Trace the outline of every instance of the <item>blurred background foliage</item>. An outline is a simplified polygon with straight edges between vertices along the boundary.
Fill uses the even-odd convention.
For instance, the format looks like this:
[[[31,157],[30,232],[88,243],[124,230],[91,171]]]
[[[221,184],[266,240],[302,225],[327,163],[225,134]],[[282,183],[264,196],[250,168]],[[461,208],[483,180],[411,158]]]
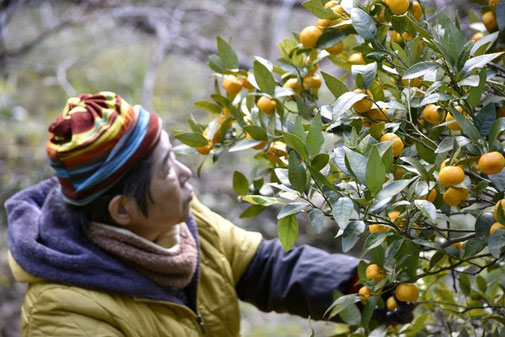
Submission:
[[[161,115],[169,132],[187,129],[186,120],[192,114],[196,120],[207,122],[212,116],[194,106],[194,102],[211,95],[214,84],[211,71],[206,64],[209,55],[216,52],[216,35],[230,40],[238,54],[243,68],[250,68],[255,55],[273,60],[279,56],[277,43],[311,23],[314,17],[302,7],[300,0],[198,0],[174,1],[158,0],[139,1],[127,0],[57,1],[0,0],[0,200],[2,204],[13,193],[53,175],[45,154],[48,126],[60,112],[69,96],[106,90],[117,92],[132,104],[141,104]],[[239,204],[232,187],[232,174],[235,169],[248,174],[253,155],[247,152],[223,153],[215,166],[209,157],[198,179],[195,171],[204,158],[193,150],[179,155],[180,160],[193,169],[195,177],[192,181],[198,196],[203,203],[243,228],[260,231],[268,238],[276,237],[276,216],[268,210],[254,219],[238,219],[248,204]],[[0,210],[0,337],[19,336],[19,313],[24,287],[14,282],[7,265],[6,231],[7,227],[3,206]],[[243,336],[309,336],[311,332],[308,320],[284,314],[264,314],[247,304],[242,304],[243,319],[242,328]],[[311,244],[333,252],[341,251],[333,240],[337,230],[330,222],[321,234],[316,234],[310,225],[301,223],[297,244]],[[425,6],[442,9],[451,16],[457,7],[464,13],[470,4],[465,1],[432,0]],[[311,322],[317,336],[331,335],[339,327],[329,323]],[[322,87],[319,97],[331,97]],[[322,63],[322,69],[336,75],[334,66],[326,70]]]

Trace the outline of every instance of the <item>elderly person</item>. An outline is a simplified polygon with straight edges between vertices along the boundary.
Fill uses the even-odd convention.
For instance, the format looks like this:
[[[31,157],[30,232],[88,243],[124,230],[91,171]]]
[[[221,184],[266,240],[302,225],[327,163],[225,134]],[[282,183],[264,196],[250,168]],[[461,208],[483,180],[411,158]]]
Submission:
[[[191,170],[176,159],[167,133],[163,130],[160,118],[139,106],[131,106],[116,93],[103,92],[93,95],[84,94],[69,99],[61,115],[49,128],[50,135],[46,151],[57,176],[22,191],[7,200],[9,261],[12,272],[19,282],[28,283],[21,316],[22,336],[238,336],[240,332],[239,299],[252,303],[262,310],[284,312],[321,319],[332,301],[332,294],[336,290],[346,294],[352,285],[359,260],[345,255],[331,255],[313,247],[302,246],[285,253],[278,240],[264,240],[260,234],[241,229],[205,207],[195,198],[190,184]]]

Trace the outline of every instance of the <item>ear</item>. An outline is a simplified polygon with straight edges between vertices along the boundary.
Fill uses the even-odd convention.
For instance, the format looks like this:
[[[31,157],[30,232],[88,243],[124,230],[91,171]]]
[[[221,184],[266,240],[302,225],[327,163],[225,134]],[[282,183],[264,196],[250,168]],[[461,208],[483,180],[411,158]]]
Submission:
[[[131,205],[134,200],[125,196],[117,195],[112,198],[108,205],[108,209],[111,219],[118,225],[126,227],[130,225],[133,221],[136,216],[136,209],[135,205]]]

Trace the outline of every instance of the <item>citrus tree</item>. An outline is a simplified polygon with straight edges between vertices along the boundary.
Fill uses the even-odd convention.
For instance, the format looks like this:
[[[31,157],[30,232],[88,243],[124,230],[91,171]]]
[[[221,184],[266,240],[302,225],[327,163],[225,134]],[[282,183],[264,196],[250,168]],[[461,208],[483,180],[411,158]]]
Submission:
[[[376,0],[365,3],[354,0],[331,1],[309,0],[302,5],[315,16],[314,23],[279,44],[282,57],[274,62],[256,56],[252,69],[240,69],[237,56],[230,44],[221,38],[217,38],[218,54],[210,56],[209,65],[215,73],[215,91],[209,99],[196,102],[196,106],[209,111],[213,117],[210,123],[188,119],[191,131],[176,134],[179,140],[216,161],[223,151],[254,150],[257,166],[246,175],[238,171],[233,174],[233,187],[243,201],[252,204],[243,212],[242,217],[254,217],[270,206],[278,205],[278,236],[286,251],[291,248],[298,235],[298,218],[305,215],[319,233],[328,218],[338,226],[337,237],[346,253],[358,244],[367,260],[359,264],[360,288],[357,294],[338,294],[327,313],[328,317],[338,316],[346,325],[340,325],[341,333],[354,336],[373,335],[458,335],[501,336],[505,334],[504,250],[505,242],[505,177],[502,133],[505,129],[505,69],[503,65],[505,41],[505,1],[490,0],[480,13],[468,12],[470,25],[462,31],[459,19],[434,10],[428,11],[416,0]],[[335,98],[324,102],[319,99],[318,92],[323,82]],[[383,316],[412,324],[385,325],[376,319],[378,311]],[[411,317],[410,310],[414,302],[419,304]],[[317,71],[323,61],[328,71]]]

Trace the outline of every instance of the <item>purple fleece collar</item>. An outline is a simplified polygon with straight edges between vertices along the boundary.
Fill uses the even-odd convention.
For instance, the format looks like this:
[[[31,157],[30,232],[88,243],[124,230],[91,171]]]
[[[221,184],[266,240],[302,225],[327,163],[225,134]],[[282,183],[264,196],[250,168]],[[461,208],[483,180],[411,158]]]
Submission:
[[[180,298],[174,296],[174,291],[159,286],[141,274],[116,259],[88,241],[79,228],[77,215],[64,205],[58,191],[58,182],[54,179],[49,179],[19,192],[8,200],[5,204],[8,217],[8,247],[17,263],[27,272],[46,281],[101,291],[156,300],[170,301],[183,304]],[[199,257],[198,255],[197,269],[185,291],[190,307],[194,310],[199,269]],[[186,223],[196,242],[199,252],[199,245],[197,233],[197,227],[191,215]]]

